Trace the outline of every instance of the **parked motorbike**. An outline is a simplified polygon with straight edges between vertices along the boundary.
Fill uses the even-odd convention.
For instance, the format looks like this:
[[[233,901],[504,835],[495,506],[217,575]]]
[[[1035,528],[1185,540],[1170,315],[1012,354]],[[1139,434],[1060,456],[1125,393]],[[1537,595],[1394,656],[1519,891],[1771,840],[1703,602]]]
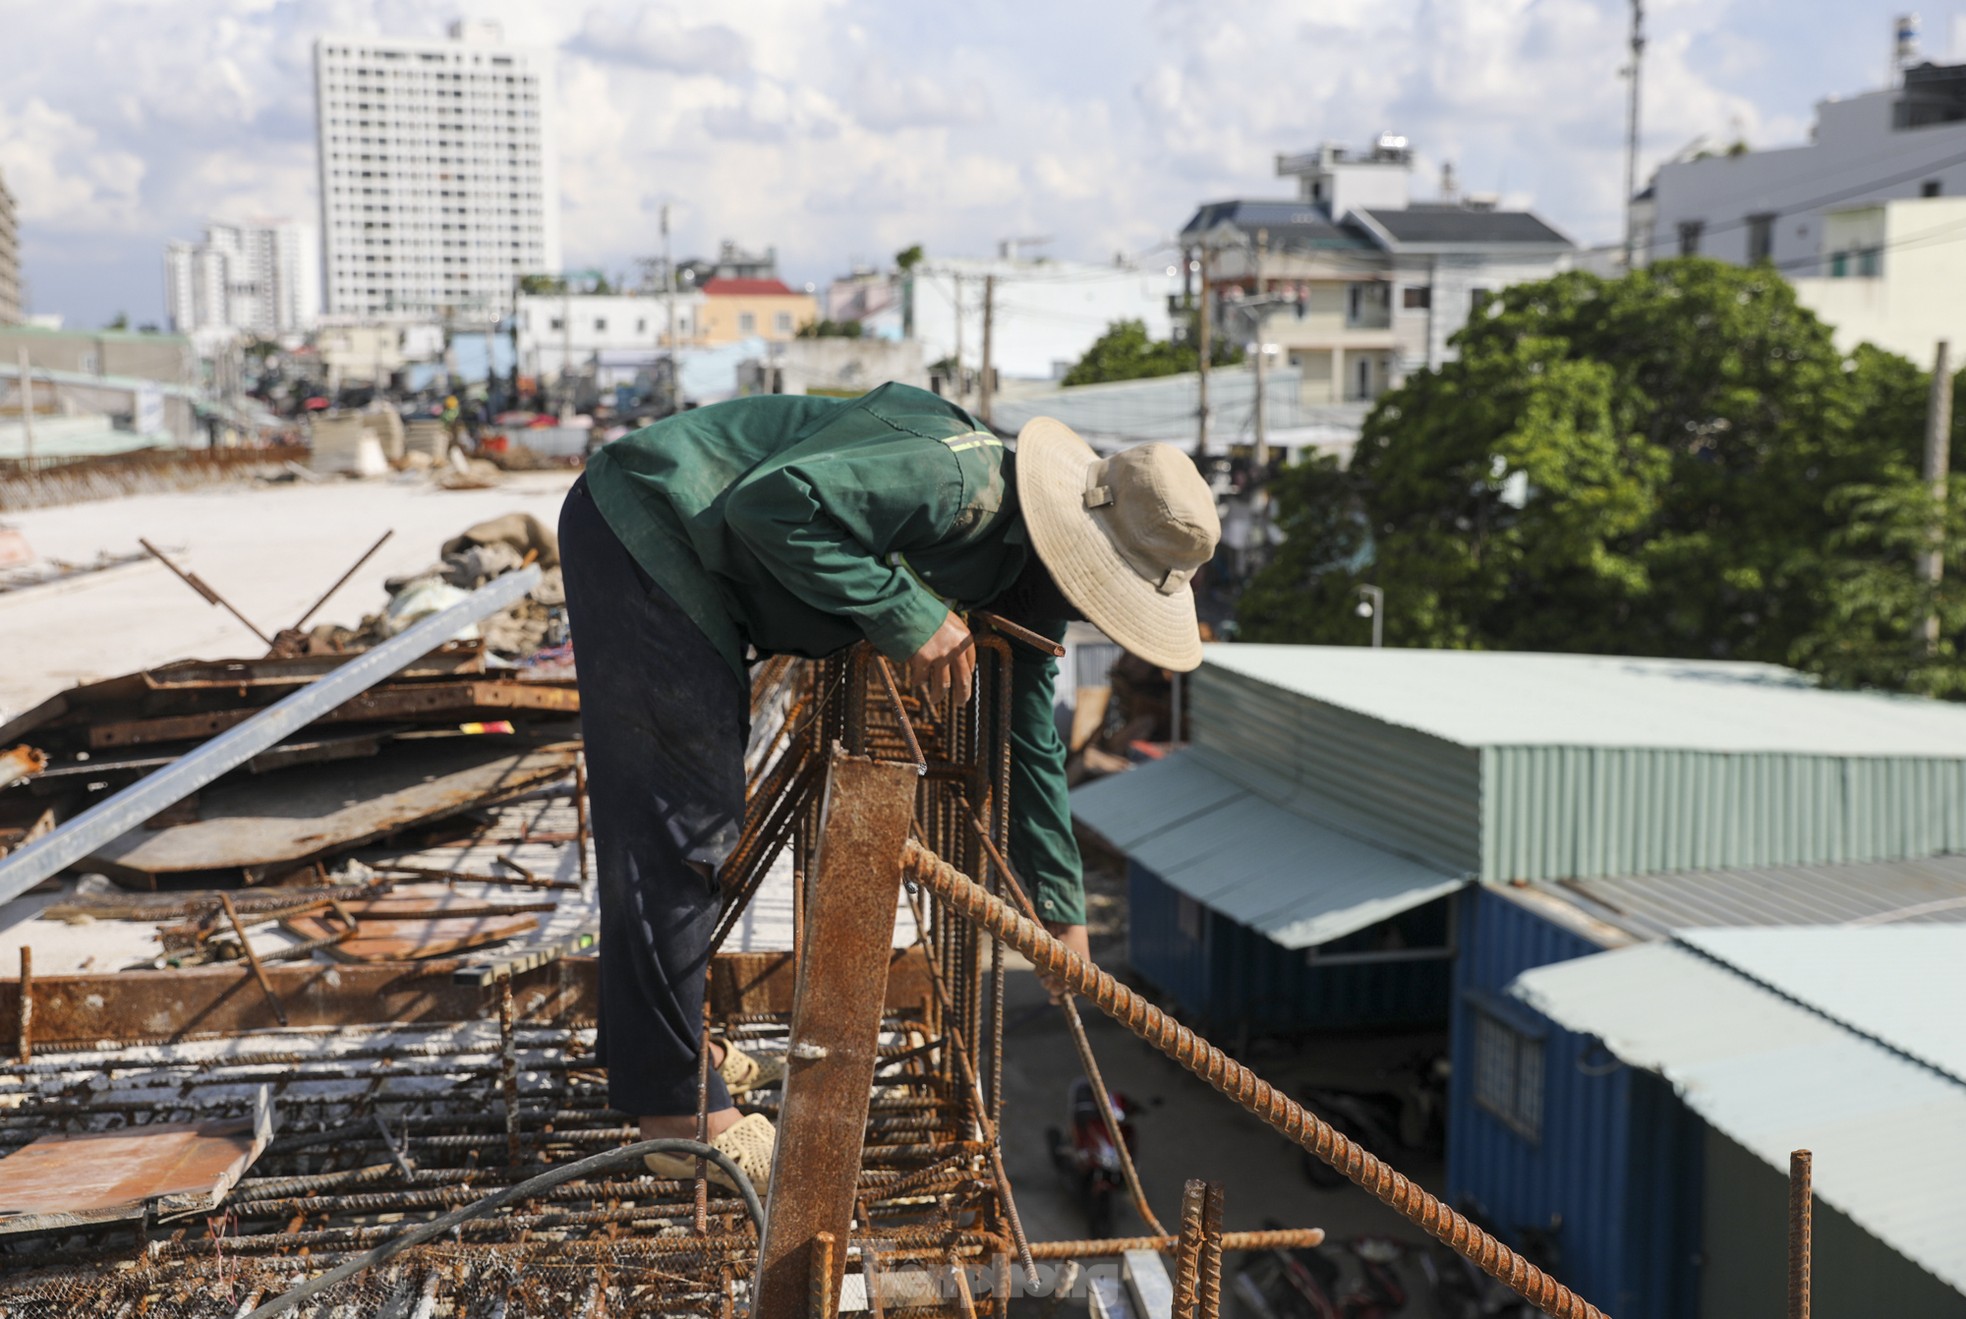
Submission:
[[[1239,1303],[1250,1319],[1389,1319],[1404,1310],[1409,1296],[1395,1265],[1408,1248],[1387,1238],[1361,1237],[1345,1243],[1327,1243],[1319,1247],[1271,1250],[1252,1257],[1237,1273],[1231,1285]]]
[[[1384,1086],[1373,1089],[1311,1087],[1302,1092],[1302,1103],[1370,1153],[1397,1164],[1412,1155],[1436,1161],[1444,1155],[1446,1092],[1449,1064],[1445,1053],[1431,1053],[1383,1073]],[[1343,1175],[1306,1151],[1301,1157],[1304,1174],[1313,1186],[1330,1191],[1350,1184]]]
[[[1073,1184],[1091,1238],[1111,1236],[1118,1202],[1126,1194],[1120,1157],[1089,1082],[1080,1077],[1072,1082],[1068,1095],[1069,1137],[1058,1128],[1050,1128],[1047,1134],[1054,1164]],[[1120,1092],[1108,1092],[1126,1150],[1137,1157],[1138,1144],[1132,1121],[1134,1107]]]

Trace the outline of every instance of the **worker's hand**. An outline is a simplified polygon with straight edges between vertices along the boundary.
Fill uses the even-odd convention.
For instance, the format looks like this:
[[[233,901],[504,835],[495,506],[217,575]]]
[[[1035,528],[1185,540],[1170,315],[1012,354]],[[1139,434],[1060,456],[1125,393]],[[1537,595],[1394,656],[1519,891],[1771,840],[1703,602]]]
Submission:
[[[1043,923],[1048,932],[1071,951],[1087,962],[1091,961],[1087,928],[1084,924],[1069,924],[1047,921]],[[1040,975],[1050,992],[1052,1001],[1057,1003],[1062,1001],[1067,991],[1063,982],[1050,976]]]
[[[951,690],[955,692],[958,704],[966,704],[971,694],[975,664],[974,644],[969,629],[953,613],[949,613],[939,628],[908,662],[908,679],[911,685],[921,691],[933,702],[940,702]]]

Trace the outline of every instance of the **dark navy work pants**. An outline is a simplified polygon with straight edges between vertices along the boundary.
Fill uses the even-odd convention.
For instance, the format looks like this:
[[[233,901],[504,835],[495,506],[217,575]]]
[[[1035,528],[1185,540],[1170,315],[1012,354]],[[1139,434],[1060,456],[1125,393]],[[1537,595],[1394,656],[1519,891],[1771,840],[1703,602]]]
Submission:
[[[713,644],[624,548],[596,508],[583,476],[568,493],[559,524],[560,548],[578,681],[600,902],[598,1054],[608,1073],[610,1105],[631,1116],[677,1116],[695,1113],[708,949],[721,906],[714,872],[730,854],[741,829],[744,806],[743,757],[748,728],[748,693]],[[708,1102],[712,1110],[730,1106],[726,1089],[713,1069]]]

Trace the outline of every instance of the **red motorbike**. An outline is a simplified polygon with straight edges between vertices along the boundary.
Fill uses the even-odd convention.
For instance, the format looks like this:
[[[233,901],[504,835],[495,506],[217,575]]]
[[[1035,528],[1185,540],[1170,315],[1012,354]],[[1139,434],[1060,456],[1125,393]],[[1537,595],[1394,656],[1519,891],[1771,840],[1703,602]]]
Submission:
[[[1055,1167],[1072,1182],[1086,1220],[1088,1237],[1101,1238],[1112,1236],[1117,1205],[1126,1193],[1120,1157],[1088,1081],[1083,1078],[1074,1080],[1068,1093],[1069,1139],[1059,1128],[1050,1128],[1047,1134]],[[1108,1092],[1128,1154],[1137,1156],[1138,1147],[1132,1122],[1133,1106],[1122,1093]]]

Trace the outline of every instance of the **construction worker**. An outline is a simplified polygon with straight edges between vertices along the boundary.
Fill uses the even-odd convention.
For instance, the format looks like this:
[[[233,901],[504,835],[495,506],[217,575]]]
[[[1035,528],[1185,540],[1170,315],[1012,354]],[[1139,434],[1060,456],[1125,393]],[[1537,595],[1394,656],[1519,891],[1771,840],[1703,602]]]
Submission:
[[[601,447],[568,495],[560,520],[560,544],[582,707],[601,908],[598,1056],[609,1071],[610,1105],[639,1119],[643,1138],[694,1136],[700,1048],[713,1050],[707,1134],[762,1187],[768,1175],[776,1132],[762,1114],[740,1119],[731,1098],[775,1079],[777,1066],[701,1036],[708,945],[721,908],[717,875],[743,823],[750,658],[776,654],[822,657],[866,639],[932,698],[969,696],[976,657],[961,611],[984,606],[1057,639],[1080,616],[1153,665],[1185,672],[1202,657],[1190,576],[1212,556],[1220,533],[1212,494],[1188,458],[1170,445],[1144,445],[1103,460],[1064,424],[1041,418],[1024,427],[1013,450],[957,406],[923,390],[891,383],[855,400],[763,395],[678,414]],[[1018,645],[1013,674],[1010,857],[1051,933],[1086,954],[1082,869],[1071,827],[1050,657]],[[692,1175],[693,1161],[650,1158],[660,1175]]]

